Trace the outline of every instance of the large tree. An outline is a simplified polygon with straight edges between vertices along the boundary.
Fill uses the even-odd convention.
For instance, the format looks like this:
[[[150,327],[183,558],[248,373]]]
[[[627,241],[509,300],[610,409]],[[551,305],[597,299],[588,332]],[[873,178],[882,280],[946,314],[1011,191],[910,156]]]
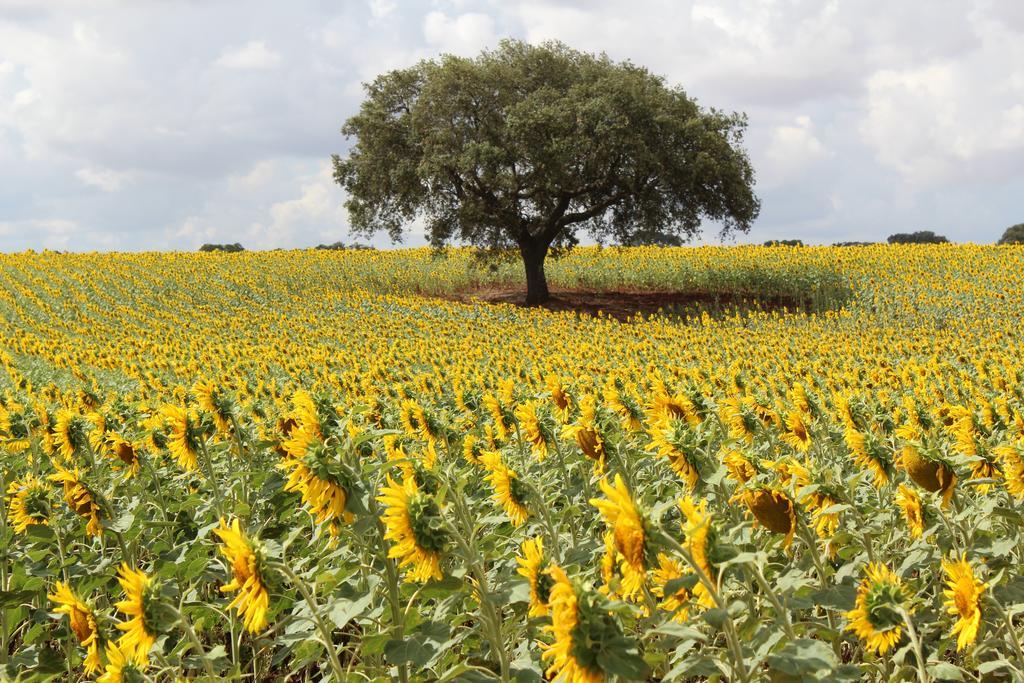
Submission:
[[[1024,223],[1020,223],[1009,227],[1004,232],[996,244],[1024,244]]]
[[[540,303],[549,298],[543,264],[550,248],[576,245],[580,230],[599,240],[633,244],[646,233],[689,238],[699,233],[704,218],[718,222],[723,233],[748,230],[760,209],[753,191],[754,173],[741,143],[746,117],[702,108],[683,91],[639,66],[573,50],[560,43],[533,45],[507,39],[496,49],[470,59],[448,55],[384,74],[365,86],[367,96],[358,113],[347,121],[341,131],[355,141],[346,159],[333,155],[335,180],[347,190],[351,223],[356,233],[368,236],[382,229],[399,242],[405,227],[419,217],[425,221],[432,246],[461,242],[492,250],[517,249],[523,260],[527,283],[527,303]]]

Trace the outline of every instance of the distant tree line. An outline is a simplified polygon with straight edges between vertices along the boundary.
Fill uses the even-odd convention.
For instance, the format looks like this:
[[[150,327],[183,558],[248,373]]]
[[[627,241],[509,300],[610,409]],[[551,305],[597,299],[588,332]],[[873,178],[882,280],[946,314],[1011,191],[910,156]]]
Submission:
[[[211,244],[203,244],[199,249],[200,252],[225,252],[232,253],[245,251],[244,247],[239,243],[227,244]]]
[[[347,245],[340,241],[329,244],[319,244],[314,248],[318,250],[371,250],[375,247],[356,242]]]
[[[938,235],[932,231],[917,231],[912,233],[897,233],[889,236],[887,240],[888,244],[943,244],[950,242],[945,236]]]
[[[339,241],[329,244],[320,244],[315,247],[316,250],[372,250],[376,248],[372,246],[356,242],[348,244]],[[219,252],[234,253],[246,251],[240,243],[226,244],[218,244],[208,243],[202,245],[199,249],[200,252]],[[279,251],[282,249],[276,249],[273,251]]]

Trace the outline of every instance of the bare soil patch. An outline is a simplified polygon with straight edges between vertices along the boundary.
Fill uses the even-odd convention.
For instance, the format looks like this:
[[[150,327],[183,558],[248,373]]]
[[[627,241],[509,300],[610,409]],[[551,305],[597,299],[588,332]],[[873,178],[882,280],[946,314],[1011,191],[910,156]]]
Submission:
[[[641,316],[646,317],[656,314],[679,316],[698,315],[702,312],[717,314],[738,310],[810,310],[811,300],[803,301],[797,298],[776,295],[761,297],[751,294],[691,291],[685,292],[643,291],[627,290],[605,291],[551,287],[551,300],[537,307],[552,311],[577,313],[593,316],[600,314],[625,322]],[[525,287],[520,286],[490,286],[444,295],[444,299],[466,303],[476,302],[496,304],[501,303],[525,307]]]

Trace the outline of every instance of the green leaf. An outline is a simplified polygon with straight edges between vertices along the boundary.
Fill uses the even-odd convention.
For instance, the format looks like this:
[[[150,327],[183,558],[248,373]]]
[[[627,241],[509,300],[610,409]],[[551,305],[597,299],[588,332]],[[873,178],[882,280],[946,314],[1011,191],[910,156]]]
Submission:
[[[961,669],[947,662],[938,662],[928,666],[928,672],[939,681],[964,681]]]
[[[392,665],[411,664],[418,667],[423,665],[433,656],[433,649],[426,646],[421,640],[414,638],[408,638],[401,640],[389,640],[384,647],[385,659]]]
[[[857,586],[850,584],[836,584],[824,590],[814,592],[810,597],[813,603],[821,606],[843,611],[848,611],[853,609],[855,603],[857,591]]]
[[[721,630],[726,620],[727,614],[726,610],[721,608],[713,608],[708,610],[707,610],[702,614],[702,618],[710,625],[715,628]]]
[[[667,622],[654,629],[651,633],[656,634],[664,635],[685,640],[698,640],[703,642],[707,640],[705,634],[695,628],[676,622]]]
[[[450,594],[463,588],[464,582],[457,578],[449,575],[439,580],[431,581],[424,586],[421,591],[421,597],[424,599],[435,599],[447,597]]]
[[[355,601],[343,598],[336,599],[327,612],[327,617],[333,622],[336,627],[340,629],[344,627],[353,619],[357,616],[363,613],[371,602],[373,597],[372,593],[368,593]]]
[[[772,670],[794,676],[814,675],[823,672],[831,671],[836,664],[835,656],[832,650],[822,641],[804,638],[787,643],[779,652],[769,655],[766,661]]]
[[[439,622],[424,622],[418,626],[416,634],[409,636],[402,640],[393,639],[388,641],[384,646],[384,652],[385,658],[389,663],[397,665],[407,663],[419,667],[428,663],[439,651],[441,646],[449,639],[450,629],[446,624]]]
[[[508,604],[528,603],[530,598],[530,584],[526,581],[516,581],[512,586],[508,596]]]
[[[645,661],[635,652],[610,650],[605,649],[600,651],[597,656],[598,665],[606,672],[625,680],[643,680],[647,677],[649,669]]]
[[[1003,658],[1000,659],[983,662],[978,665],[978,672],[981,674],[985,674],[990,673],[999,669],[1009,667],[1009,662]]]

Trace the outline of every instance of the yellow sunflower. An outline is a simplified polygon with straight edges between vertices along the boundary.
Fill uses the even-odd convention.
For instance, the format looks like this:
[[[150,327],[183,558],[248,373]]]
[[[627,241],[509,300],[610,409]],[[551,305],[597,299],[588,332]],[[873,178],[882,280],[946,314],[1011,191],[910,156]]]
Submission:
[[[49,477],[50,480],[62,484],[65,501],[74,512],[87,520],[86,533],[92,536],[102,536],[103,532],[101,517],[102,509],[91,489],[82,479],[82,474],[77,467],[72,470],[67,470],[57,464],[57,472]]]
[[[323,439],[316,406],[311,396],[305,390],[297,390],[292,398],[293,410],[286,415],[279,427],[282,436],[281,447],[285,454],[297,458],[304,457],[310,446]]]
[[[798,410],[793,410],[788,413],[786,420],[786,429],[782,435],[782,440],[797,451],[803,453],[808,451],[811,445],[811,438],[808,427],[804,418],[804,414]]]
[[[211,416],[218,431],[223,434],[229,434],[231,430],[231,421],[233,413],[234,405],[230,397],[211,380],[200,380],[194,385],[192,390],[200,408]]]
[[[868,470],[872,473],[872,480],[875,487],[880,488],[889,482],[889,475],[890,463],[885,459],[881,451],[873,441],[869,441],[865,434],[852,425],[847,425],[844,430],[844,440],[855,463],[861,467]]]
[[[529,401],[518,406],[514,412],[516,419],[518,420],[523,439],[530,444],[532,453],[542,463],[548,454],[548,441],[545,427],[541,421],[541,417],[538,413],[538,403],[534,401]]]
[[[683,529],[685,536],[684,546],[688,550],[696,564],[711,582],[717,582],[717,572],[711,562],[709,557],[715,538],[712,516],[707,512],[707,499],[701,499],[699,503],[694,503],[693,499],[688,496],[679,501],[678,505],[686,521]],[[694,586],[694,596],[698,599],[698,603],[707,608],[713,608],[716,604],[712,595],[704,584],[700,582]]]
[[[606,531],[602,536],[604,548],[600,565],[603,584],[598,590],[609,597],[614,598],[618,597],[614,584],[616,580],[616,569],[619,563],[620,555],[617,550],[613,531]]]
[[[858,589],[855,609],[846,613],[846,617],[850,622],[846,629],[854,632],[864,643],[865,649],[882,656],[894,647],[901,640],[904,621],[903,610],[907,609],[908,596],[900,578],[882,563],[869,563],[865,570],[865,575]]]
[[[925,457],[915,445],[907,444],[902,448],[901,455],[902,466],[910,478],[919,486],[927,491],[941,494],[943,507],[949,504],[954,492],[957,481],[957,477],[950,466],[938,459]]]
[[[691,431],[686,422],[678,418],[652,419],[649,431],[650,441],[647,447],[652,449],[660,456],[666,458],[673,471],[681,478],[688,490],[692,492],[695,488],[700,478],[700,473],[698,468],[696,451],[690,440]]]
[[[249,633],[258,633],[267,626],[267,613],[269,601],[265,578],[265,564],[262,548],[258,542],[247,537],[241,529],[239,519],[234,519],[230,527],[222,517],[219,527],[212,530],[222,541],[221,551],[231,566],[232,580],[219,588],[223,592],[239,591],[226,609],[236,609]]]
[[[126,474],[126,478],[134,477],[138,472],[140,468],[140,458],[138,445],[126,439],[122,436],[114,432],[108,432],[105,437],[107,447],[107,451],[112,457],[116,458],[125,469]]]
[[[622,585],[622,594],[625,599],[634,599],[639,596],[646,582],[647,573],[645,560],[646,542],[644,522],[621,476],[616,474],[613,486],[605,478],[600,481],[600,489],[606,498],[600,499],[592,499],[588,502],[599,510],[614,539],[616,551],[622,559],[620,566],[623,578]]]
[[[148,661],[148,654],[156,639],[157,631],[157,618],[154,612],[155,601],[159,590],[159,585],[143,572],[132,568],[123,562],[118,571],[118,581],[125,593],[125,599],[114,604],[117,609],[131,618],[126,622],[118,624],[117,628],[125,632],[119,639],[117,645],[120,650],[135,662],[141,664]]]
[[[142,675],[147,667],[146,662],[141,662],[135,659],[129,649],[109,641],[105,649],[107,661],[103,672],[97,679],[97,683],[135,683],[144,679]]]
[[[337,459],[321,443],[320,447],[309,448],[303,458],[285,457],[278,467],[289,474],[283,489],[288,492],[300,492],[303,503],[307,505],[319,524],[327,524],[329,532],[332,536],[338,536],[340,524],[352,522],[353,514],[347,510],[348,496],[348,487]]]
[[[12,453],[20,453],[29,449],[31,445],[31,428],[27,415],[21,411],[21,407],[13,405],[8,408],[0,404],[0,443],[8,451]]]
[[[701,418],[697,413],[692,401],[682,394],[670,395],[664,383],[658,381],[654,388],[653,396],[648,409],[648,422],[655,422],[674,419],[683,420],[692,427],[698,426],[701,422]]]
[[[567,419],[572,403],[571,399],[560,379],[556,375],[550,374],[545,377],[545,387],[556,409],[556,413],[563,422]]]
[[[581,627],[580,603],[576,588],[560,567],[552,566],[548,571],[553,581],[550,595],[551,625],[544,628],[553,636],[554,642],[550,644],[540,644],[543,649],[542,660],[551,662],[545,673],[551,681],[566,683],[602,683],[605,679],[605,674],[598,664],[596,655],[593,651],[594,644],[587,641]]]
[[[795,508],[792,500],[781,490],[762,486],[753,488],[744,488],[737,492],[733,498],[742,501],[760,525],[775,533],[785,536],[784,547],[788,548],[792,542],[796,527],[796,521]]]
[[[901,483],[898,487],[895,497],[896,504],[900,509],[903,517],[906,522],[911,539],[916,539],[922,536],[924,528],[924,511],[920,497],[915,490],[905,484]]]
[[[160,409],[160,413],[170,430],[167,442],[167,446],[170,452],[176,459],[180,467],[189,472],[195,471],[198,467],[198,459],[200,451],[202,435],[200,431],[197,413],[169,403]]]
[[[756,403],[752,397],[744,397],[734,396],[724,400],[720,412],[720,419],[727,425],[730,438],[745,442],[749,444],[753,442],[756,431],[759,426],[759,420],[754,410]]]
[[[99,648],[100,644],[100,636],[96,618],[94,613],[90,606],[84,601],[65,583],[58,581],[55,585],[54,592],[47,596],[49,600],[57,604],[56,613],[67,615],[69,620],[69,625],[79,642],[86,650],[87,655],[84,661],[84,667],[87,673],[92,673],[99,670],[101,663]]]
[[[528,580],[530,587],[529,617],[545,617],[549,612],[549,604],[552,585],[552,579],[547,572],[548,562],[544,554],[543,538],[537,537],[525,540],[522,545],[522,555],[516,558],[518,565],[517,573]]]
[[[563,434],[566,438],[574,440],[582,453],[594,463],[593,468],[595,474],[599,476],[604,473],[606,455],[604,445],[604,441],[597,424],[596,417],[597,411],[596,398],[592,395],[586,395],[579,401],[580,413],[575,423],[567,425],[563,428]]]
[[[1002,465],[1006,488],[1010,494],[1017,498],[1024,498],[1024,451],[1021,447],[1008,444],[1004,444],[993,448],[993,453]]]
[[[444,438],[442,425],[436,417],[428,412],[420,403],[412,400],[406,400],[401,404],[400,418],[406,433],[410,436],[415,436],[424,440],[428,445],[432,446]]]
[[[51,511],[50,504],[50,489],[45,482],[28,473],[22,481],[15,480],[10,483],[7,490],[8,499],[8,517],[16,534],[24,534],[30,525],[47,525]]]
[[[513,413],[504,406],[498,397],[493,394],[489,393],[484,395],[482,401],[484,406],[490,414],[492,418],[497,437],[502,440],[506,440],[515,429],[512,425]]]
[[[720,453],[720,457],[728,472],[728,477],[738,484],[742,485],[757,476],[758,470],[751,460],[739,450],[725,448]]]
[[[943,592],[945,597],[944,602],[948,614],[957,618],[951,634],[957,637],[957,650],[962,651],[974,643],[977,637],[981,621],[980,598],[988,586],[976,578],[973,570],[965,555],[961,555],[960,560],[942,559],[942,568],[945,574],[947,587]]]
[[[673,614],[673,621],[685,622],[689,617],[689,611],[687,606],[691,597],[690,592],[686,587],[680,587],[671,593],[666,593],[668,583],[680,579],[693,571],[687,567],[685,569],[683,564],[663,553],[658,553],[658,566],[651,571],[652,585],[652,593],[662,600],[657,604],[659,608]]]
[[[90,439],[97,427],[94,420],[70,409],[61,409],[56,412],[53,432],[54,444],[58,455],[66,462],[71,462],[76,453],[82,452],[91,447]]]
[[[603,393],[603,398],[606,404],[620,417],[623,428],[630,432],[638,432],[642,430],[644,412],[642,407],[635,397],[627,393],[620,378],[615,377],[608,380]]]
[[[518,474],[503,463],[500,453],[496,451],[486,451],[481,456],[481,461],[487,471],[486,479],[493,489],[492,501],[503,508],[514,526],[521,526],[529,516],[530,512],[526,504],[529,496],[529,491],[526,485],[519,479]]]
[[[465,460],[469,463],[474,465],[480,463],[480,457],[483,451],[483,445],[478,437],[472,434],[467,434],[463,439],[462,453]]]
[[[387,556],[399,560],[399,567],[412,566],[405,580],[424,583],[432,579],[444,578],[440,567],[441,556],[447,544],[447,536],[443,528],[440,510],[434,497],[421,493],[414,478],[406,478],[403,483],[397,483],[387,475],[387,486],[381,489],[378,499],[386,508],[382,518],[386,528],[385,538],[393,542]]]

